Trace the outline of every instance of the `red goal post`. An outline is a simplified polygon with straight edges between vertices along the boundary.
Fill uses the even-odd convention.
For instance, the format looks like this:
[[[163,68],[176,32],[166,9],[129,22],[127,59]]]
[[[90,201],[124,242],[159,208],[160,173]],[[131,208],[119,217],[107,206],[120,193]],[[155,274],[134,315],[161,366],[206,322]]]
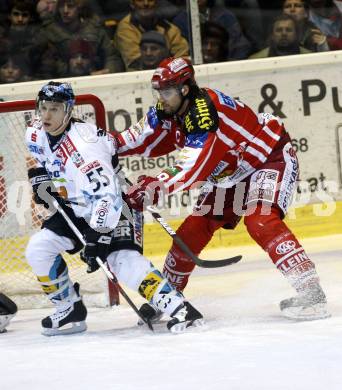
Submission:
[[[25,260],[25,247],[30,236],[40,228],[41,222],[46,214],[45,209],[34,204],[31,199],[31,190],[27,178],[27,169],[33,163],[25,144],[25,132],[27,124],[35,117],[35,100],[18,100],[12,101],[0,102],[0,242],[1,246],[0,255],[0,291],[8,295],[15,300],[19,308],[38,308],[48,306],[49,302],[41,290],[36,278]],[[78,255],[62,254],[68,265],[71,278],[74,282],[79,281],[81,285],[81,292],[87,305],[92,306],[102,306],[119,304],[118,289],[109,282],[101,270],[91,274],[86,274],[86,265],[80,260]],[[104,105],[99,98],[91,94],[77,95],[73,115],[85,121],[95,123],[98,127],[106,129],[106,118]]]

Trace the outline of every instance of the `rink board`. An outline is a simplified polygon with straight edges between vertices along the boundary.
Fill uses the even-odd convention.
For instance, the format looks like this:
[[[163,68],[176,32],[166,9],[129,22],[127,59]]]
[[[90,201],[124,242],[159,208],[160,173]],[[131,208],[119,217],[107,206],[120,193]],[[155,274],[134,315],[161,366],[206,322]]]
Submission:
[[[309,205],[297,208],[291,210],[285,221],[293,232],[300,238],[315,237],[336,234],[342,234],[342,202],[335,202],[336,210],[331,216],[316,216],[314,207],[320,207],[323,205]],[[254,241],[249,237],[242,220],[235,230],[231,230],[219,229],[214,236],[206,248],[207,249],[219,248],[254,244]],[[158,223],[145,225],[145,232],[144,251],[145,255],[150,256],[161,254],[166,254],[171,245],[171,239]],[[175,229],[181,224],[182,220],[171,221],[170,225]],[[194,232],[194,240],[196,240],[196,232]]]
[[[342,202],[336,202],[336,211],[330,216],[320,216],[314,215],[314,207],[322,205],[308,205],[303,207],[292,209],[285,221],[299,238],[315,237],[336,234],[342,234]],[[144,231],[144,253],[147,257],[152,256],[165,255],[171,246],[171,239],[157,222],[145,224]],[[254,243],[248,234],[243,223],[241,222],[234,231],[230,230],[220,229],[216,232],[206,249],[210,249],[246,245],[250,245]],[[26,248],[28,237],[17,237],[16,239],[6,240],[0,240],[0,244],[2,248],[7,248],[6,253],[2,255],[1,261],[5,261],[11,263],[11,272],[18,272],[29,269],[24,257],[24,249],[18,254],[18,248]],[[174,220],[169,223],[175,229],[181,224],[182,220]],[[83,265],[80,259],[78,264]],[[194,239],[196,239],[196,233],[194,233]],[[78,260],[74,259],[74,262]]]

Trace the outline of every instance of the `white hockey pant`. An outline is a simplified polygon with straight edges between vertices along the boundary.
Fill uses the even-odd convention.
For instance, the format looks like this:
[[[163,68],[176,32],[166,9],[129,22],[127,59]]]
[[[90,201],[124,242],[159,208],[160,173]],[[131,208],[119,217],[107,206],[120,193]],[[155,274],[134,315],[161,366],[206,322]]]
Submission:
[[[184,299],[182,295],[173,289],[167,280],[146,258],[137,251],[128,249],[113,252],[108,256],[107,261],[110,269],[120,282],[137,292],[163,312],[170,315],[183,303]],[[72,240],[66,237],[60,236],[53,232],[47,229],[42,229],[31,237],[26,250],[26,257],[28,262],[37,276],[44,290],[52,300],[57,297],[59,299],[64,299],[74,292],[72,284],[68,275],[68,269],[66,264],[60,254],[66,250],[70,250],[74,248],[74,244]]]

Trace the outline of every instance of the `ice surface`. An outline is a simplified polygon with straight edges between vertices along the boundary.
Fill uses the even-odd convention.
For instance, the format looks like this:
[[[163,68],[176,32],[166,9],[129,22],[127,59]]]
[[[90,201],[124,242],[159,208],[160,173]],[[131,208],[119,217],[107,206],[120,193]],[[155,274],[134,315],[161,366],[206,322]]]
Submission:
[[[165,323],[157,326],[154,335],[146,328],[136,326],[136,315],[126,304],[114,309],[90,309],[88,319],[88,330],[85,334],[48,338],[40,335],[40,319],[51,313],[50,309],[20,311],[11,323],[7,333],[0,335],[0,390],[80,389],[85,390],[158,390],[168,389],[191,390],[338,390],[342,389],[342,235],[311,239],[303,241],[308,253],[315,262],[328,298],[332,318],[308,322],[294,322],[282,317],[277,306],[281,299],[291,296],[292,290],[260,249],[256,247],[246,247],[215,250],[206,253],[202,257],[217,258],[241,253],[244,257],[240,263],[220,270],[197,269],[188,287],[187,296],[206,317],[206,326],[180,335],[170,334],[165,328]],[[135,293],[129,293],[139,305],[142,301]]]

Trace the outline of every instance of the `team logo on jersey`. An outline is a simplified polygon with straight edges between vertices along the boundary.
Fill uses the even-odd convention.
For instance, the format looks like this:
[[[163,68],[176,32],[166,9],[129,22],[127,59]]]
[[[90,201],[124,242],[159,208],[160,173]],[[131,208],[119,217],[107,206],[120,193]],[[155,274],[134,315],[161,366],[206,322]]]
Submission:
[[[113,234],[115,239],[121,239],[126,240],[128,237],[130,240],[131,236],[131,230],[130,225],[128,220],[120,220],[114,230],[114,232]]]
[[[36,129],[40,130],[42,127],[42,123],[41,121],[37,119],[33,119],[33,120],[30,125],[30,126],[35,128]]]
[[[236,104],[233,98],[227,95],[226,95],[219,91],[215,90],[215,91],[218,96],[220,104],[230,107],[232,109],[236,110]]]
[[[147,113],[147,119],[150,126],[154,129],[155,129],[159,122],[158,115],[157,116],[157,111],[158,107],[151,107],[149,111]]]
[[[271,169],[264,169],[256,171],[253,175],[250,182],[250,186],[248,194],[248,198],[247,203],[259,201],[265,201],[273,203],[276,195],[279,172],[275,170]]]
[[[126,133],[127,137],[132,140],[131,141],[131,142],[135,142],[141,135],[143,132],[143,127],[144,123],[142,118],[140,121],[129,128],[128,129]]]
[[[171,168],[167,168],[162,172],[165,173],[168,175],[168,179],[169,177],[173,177],[175,176],[180,172],[182,171],[177,167],[169,167]]]
[[[281,187],[279,193],[278,203],[279,205],[285,213],[290,205],[292,201],[296,188],[299,172],[298,160],[297,159],[293,149],[289,142],[284,148],[284,153],[286,164],[286,168],[284,172],[283,177],[281,181]]]
[[[208,130],[213,126],[213,121],[210,114],[209,108],[205,99],[201,98],[196,98],[195,101],[196,106],[197,110],[197,122],[200,129],[209,131]]]
[[[104,199],[102,199],[100,204],[97,210],[96,211],[97,218],[96,223],[97,227],[101,227],[105,226],[105,222],[106,222],[109,211],[110,202]]]
[[[78,168],[82,165],[83,165],[85,161],[84,160],[80,153],[77,151],[73,152],[70,157],[72,158],[71,159],[77,168]]]
[[[296,245],[296,244],[294,241],[290,240],[280,243],[276,248],[276,253],[280,255],[283,255],[290,252],[295,249]]]
[[[31,134],[31,140],[32,142],[36,142],[37,140],[37,133],[35,132]]]
[[[65,165],[68,159],[68,157],[66,153],[62,147],[61,146],[57,149],[56,154],[56,158],[57,156],[60,160],[61,159],[63,165]]]
[[[85,161],[69,137],[67,135],[63,141],[60,146],[64,148],[66,152],[70,157],[76,167],[78,168],[82,165],[83,165]]]
[[[205,145],[204,144],[208,137],[208,133],[203,133],[197,134],[199,133],[193,133],[195,134],[190,134],[187,136],[185,146],[188,146],[194,148],[201,148]]]
[[[97,160],[94,161],[88,164],[81,168],[81,172],[84,173],[86,173],[95,168],[99,167],[100,165],[99,161]]]
[[[40,154],[40,155],[44,154],[44,148],[35,144],[30,144],[29,143],[28,148],[31,153]]]
[[[184,123],[185,128],[187,133],[189,133],[193,132],[195,128],[192,122],[191,117],[188,112],[185,118]]]
[[[137,244],[142,247],[143,243],[143,217],[142,213],[135,210],[132,210],[133,216],[133,223],[134,227],[133,231],[134,235],[134,242]]]
[[[215,107],[209,96],[205,91],[201,91],[198,95],[194,100],[189,110],[184,119],[183,127],[186,133],[199,132],[207,132],[216,131],[218,124],[218,115]]]

